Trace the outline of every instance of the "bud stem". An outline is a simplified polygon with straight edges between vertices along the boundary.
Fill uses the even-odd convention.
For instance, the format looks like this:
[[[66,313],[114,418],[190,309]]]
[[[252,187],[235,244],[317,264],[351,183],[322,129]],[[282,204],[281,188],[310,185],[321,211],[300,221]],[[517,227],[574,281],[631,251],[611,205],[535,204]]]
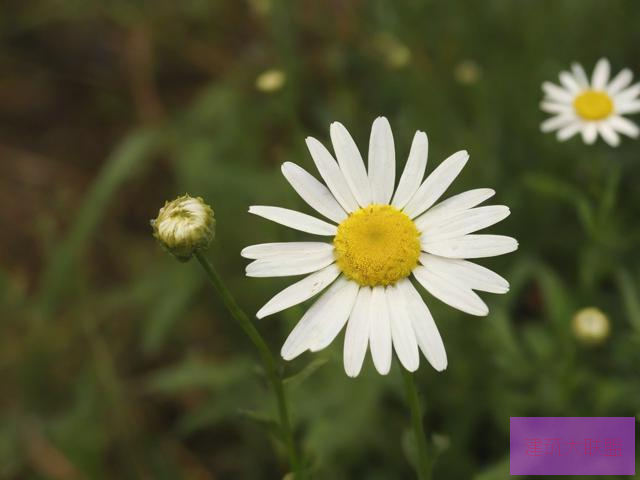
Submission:
[[[233,296],[207,258],[201,252],[196,251],[195,256],[203,268],[208,278],[230,313],[257,349],[265,368],[268,380],[275,393],[278,406],[281,427],[288,452],[291,470],[295,473],[296,480],[302,479],[303,475],[295,445],[285,393],[281,376],[279,375],[276,362],[267,344],[247,315],[236,302]]]
[[[416,469],[420,480],[431,480],[431,463],[429,458],[426,438],[423,423],[423,414],[420,405],[419,397],[413,373],[406,370],[400,367],[402,373],[405,387],[406,400],[409,405],[411,413],[413,431],[415,440],[417,459]]]

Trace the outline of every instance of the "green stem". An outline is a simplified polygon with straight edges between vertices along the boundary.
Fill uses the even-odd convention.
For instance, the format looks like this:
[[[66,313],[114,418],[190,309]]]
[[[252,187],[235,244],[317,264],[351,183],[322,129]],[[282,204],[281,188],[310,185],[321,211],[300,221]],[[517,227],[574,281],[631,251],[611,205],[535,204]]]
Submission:
[[[428,454],[427,442],[423,425],[423,418],[419,400],[419,397],[414,378],[414,374],[401,367],[405,388],[406,399],[411,411],[412,423],[415,438],[418,461],[417,468],[419,480],[429,480],[431,477],[431,465]]]
[[[245,312],[239,306],[219,275],[211,264],[202,253],[196,251],[195,255],[224,304],[233,317],[257,349],[265,368],[268,380],[276,395],[281,426],[289,456],[291,470],[296,474],[296,480],[301,479],[303,474],[300,467],[299,458],[295,446],[293,432],[291,424],[282,380],[278,372],[276,362],[268,346]]]

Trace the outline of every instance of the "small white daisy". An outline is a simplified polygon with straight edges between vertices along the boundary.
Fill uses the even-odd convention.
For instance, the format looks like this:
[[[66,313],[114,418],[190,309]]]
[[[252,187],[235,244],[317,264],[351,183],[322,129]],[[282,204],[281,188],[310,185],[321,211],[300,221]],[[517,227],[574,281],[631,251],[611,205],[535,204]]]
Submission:
[[[540,124],[543,132],[557,131],[558,140],[565,141],[580,131],[585,143],[592,144],[596,141],[598,134],[611,146],[616,147],[620,142],[619,133],[636,138],[640,132],[637,125],[621,115],[640,113],[640,82],[630,86],[633,78],[632,72],[628,69],[621,70],[610,82],[610,63],[604,58],[597,62],[590,81],[581,65],[576,63],[572,64],[572,72],[562,71],[559,76],[561,86],[545,81],[542,86],[545,96],[540,109],[555,115]]]
[[[425,289],[445,303],[466,313],[481,316],[488,315],[488,308],[474,290],[505,294],[509,288],[508,282],[496,273],[464,259],[496,256],[516,250],[518,245],[512,237],[472,233],[501,221],[511,213],[506,206],[476,206],[496,193],[488,188],[466,191],[434,205],[460,172],[468,160],[467,151],[459,151],[445,160],[422,182],[427,163],[428,141],[425,132],[416,132],[405,169],[394,192],[396,166],[393,135],[387,118],[379,117],[372,124],[367,171],[357,146],[344,126],[337,122],[331,124],[330,134],[337,159],[316,139],[309,137],[306,142],[316,166],[327,187],[295,163],[282,164],[282,173],[302,199],[331,222],[283,208],[267,206],[251,206],[249,212],[300,231],[332,238],[332,242],[306,242],[272,243],[249,246],[242,251],[242,256],[255,260],[246,267],[246,274],[253,277],[272,277],[311,274],[274,296],[256,315],[261,318],[305,301],[328,287],[327,291],[307,311],[287,339],[281,351],[283,358],[289,361],[307,350],[318,351],[328,346],[347,323],[344,345],[344,367],[348,376],[358,376],[369,345],[376,370],[383,375],[390,371],[393,347],[403,367],[414,372],[419,366],[419,348],[436,370],[441,371],[447,367],[446,352],[440,335],[429,310],[409,278],[411,274]]]

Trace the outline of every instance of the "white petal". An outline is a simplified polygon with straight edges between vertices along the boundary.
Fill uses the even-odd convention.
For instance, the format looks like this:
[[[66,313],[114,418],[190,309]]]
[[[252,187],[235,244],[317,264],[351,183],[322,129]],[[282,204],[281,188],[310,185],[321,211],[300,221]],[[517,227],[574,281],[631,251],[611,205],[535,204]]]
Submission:
[[[466,286],[474,290],[503,294],[509,291],[509,285],[508,281],[496,273],[486,268],[474,263],[464,260],[441,257],[425,253],[420,256],[420,263],[441,276],[450,278],[455,282]]]
[[[350,377],[356,377],[360,372],[366,353],[368,343],[370,328],[370,314],[371,288],[367,287],[362,287],[359,291],[347,325],[345,336],[344,345],[343,361],[346,374]]]
[[[433,242],[459,237],[486,228],[499,222],[511,214],[508,207],[500,205],[492,205],[465,210],[440,221],[429,225],[422,232],[423,238]]]
[[[417,266],[413,272],[414,276],[427,291],[447,305],[469,314],[479,316],[483,316],[487,315],[489,311],[486,305],[479,296],[468,287],[461,284],[452,282],[448,279],[438,275],[433,271],[424,266]]]
[[[515,251],[518,247],[518,242],[513,238],[501,235],[477,234],[473,234],[454,239],[431,243],[427,239],[422,245],[423,250],[429,253],[450,258],[479,258],[497,256]]]
[[[317,341],[319,332],[321,332],[328,319],[334,318],[344,312],[347,301],[352,294],[355,286],[355,292],[357,295],[357,285],[341,276],[311,307],[304,315],[290,334],[286,340],[281,350],[281,356],[286,360],[291,360],[310,348],[310,345]],[[355,300],[355,293],[353,297]]]
[[[543,122],[540,127],[542,132],[548,132],[562,128],[574,121],[576,117],[572,110],[571,112],[559,114],[548,119]]]
[[[589,81],[587,77],[586,73],[583,67],[579,64],[574,62],[571,67],[574,77],[580,86],[585,90],[590,88]]]
[[[395,150],[392,132],[388,120],[384,117],[378,117],[373,123],[371,133],[369,146],[368,169],[368,176],[371,188],[372,199],[374,203],[383,204],[389,204],[393,192],[395,179]]]
[[[336,264],[332,264],[316,272],[293,284],[278,293],[257,312],[257,318],[262,318],[284,310],[305,301],[319,293],[336,279],[340,273],[340,270]]]
[[[327,188],[305,170],[292,162],[286,162],[281,167],[282,173],[296,191],[304,201],[321,214],[337,223],[339,223],[346,218],[347,214],[341,207]]]
[[[597,63],[594,69],[592,76],[591,86],[593,90],[604,90],[608,82],[610,73],[610,65],[607,59],[601,58]]]
[[[619,145],[620,141],[620,137],[610,124],[610,123],[605,121],[598,124],[598,131],[602,137],[610,146],[615,147]]]
[[[361,207],[367,206],[372,203],[371,188],[365,167],[360,153],[353,139],[345,127],[340,122],[333,122],[330,127],[330,134],[337,160],[341,170],[354,196]]]
[[[557,132],[556,136],[559,141],[565,141],[567,140],[579,132],[583,127],[583,123],[576,119],[575,121],[564,127]]]
[[[615,114],[634,114],[640,112],[640,101],[631,101],[629,102],[623,103],[619,105],[616,105]]]
[[[619,132],[632,138],[636,138],[640,133],[640,129],[634,123],[627,119],[616,115],[609,118],[607,121],[612,128]]]
[[[411,372],[417,370],[419,363],[419,354],[417,341],[413,330],[411,317],[407,308],[406,302],[397,284],[396,285],[387,287],[385,291],[389,308],[391,331],[394,349],[403,367]]]
[[[255,259],[278,256],[286,258],[287,255],[301,256],[325,253],[333,250],[333,245],[322,242],[282,242],[278,243],[270,243],[258,244],[246,247],[241,252],[241,256],[250,259]]]
[[[540,105],[541,110],[548,113],[557,114],[569,114],[574,112],[572,105],[559,103],[548,101],[543,101]]]
[[[562,84],[569,92],[575,95],[582,89],[579,84],[576,80],[573,75],[568,72],[564,71],[560,73],[559,77]]]
[[[568,104],[573,102],[574,96],[568,91],[550,82],[544,82],[542,86],[545,93],[548,97],[548,99],[558,102]]]
[[[586,144],[592,144],[596,141],[597,137],[597,126],[595,122],[588,122],[582,130],[582,134],[583,140]]]
[[[416,217],[433,205],[456,178],[468,160],[469,156],[466,151],[459,151],[449,157],[440,164],[425,180],[405,207],[404,212],[412,218]]]
[[[635,84],[612,96],[614,100],[615,105],[618,106],[624,103],[635,100],[640,94],[640,82]]]
[[[396,208],[401,209],[406,205],[417,190],[424,176],[427,163],[428,153],[428,139],[426,133],[421,131],[417,131],[414,136],[408,158],[393,199],[392,203]]]
[[[371,318],[370,333],[369,339],[372,358],[377,371],[382,375],[386,375],[390,371],[392,356],[392,343],[389,314],[386,296],[384,287],[377,286],[372,289],[370,314]]]
[[[489,188],[480,188],[467,191],[453,196],[437,204],[415,220],[415,224],[420,231],[445,219],[455,214],[473,207],[483,202],[494,195],[495,191]]]
[[[246,266],[246,275],[250,277],[273,277],[298,275],[312,273],[324,268],[331,264],[335,261],[333,250],[325,253],[309,255],[305,255],[278,257],[280,256],[267,257],[255,260]]]
[[[410,314],[412,319],[412,324],[419,347],[431,365],[438,371],[443,371],[447,366],[447,357],[445,348],[440,334],[430,312],[422,298],[408,279],[404,279],[397,283],[403,294]]]
[[[335,338],[343,328],[351,314],[360,287],[356,282],[348,281],[347,285],[336,298],[333,311],[323,319],[310,340],[309,346],[309,350],[313,352],[319,351],[327,347]]]
[[[327,186],[343,209],[348,212],[353,212],[359,208],[357,202],[348,185],[340,168],[331,154],[319,141],[312,137],[307,137],[306,143],[317,169],[324,180]]]
[[[617,94],[630,85],[633,79],[632,71],[626,68],[622,70],[614,77],[606,88],[607,93],[612,96]]]
[[[294,229],[313,234],[325,236],[334,236],[337,232],[337,227],[324,221],[303,213],[279,207],[263,206],[251,206],[248,212],[257,215],[272,221]]]

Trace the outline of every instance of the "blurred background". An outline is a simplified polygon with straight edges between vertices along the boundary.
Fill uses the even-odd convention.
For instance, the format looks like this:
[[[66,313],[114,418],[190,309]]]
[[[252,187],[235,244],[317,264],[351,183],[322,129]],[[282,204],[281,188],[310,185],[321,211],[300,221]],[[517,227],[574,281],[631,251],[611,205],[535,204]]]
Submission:
[[[437,451],[436,478],[487,480],[508,478],[509,416],[640,416],[640,189],[640,143],[626,138],[617,150],[601,142],[589,148],[577,137],[564,144],[539,132],[541,85],[577,60],[589,71],[601,55],[610,58],[614,73],[627,66],[640,75],[640,3],[630,0],[413,1],[281,1],[5,0],[0,21],[0,479],[278,479],[287,475],[286,455],[273,429],[274,405],[252,347],[218,301],[195,261],[180,265],[154,242],[149,224],[165,201],[185,192],[203,197],[216,211],[218,238],[208,254],[250,315],[292,279],[247,279],[239,252],[246,244],[303,239],[305,235],[248,215],[249,204],[279,205],[309,211],[279,173],[280,163],[291,160],[316,173],[303,140],[309,134],[327,143],[329,122],[343,121],[364,152],[373,118],[385,114],[392,124],[400,164],[404,163],[415,130],[426,130],[430,139],[429,171],[450,153],[467,148],[472,158],[447,195],[478,187],[495,188],[495,203],[510,205],[513,215],[491,231],[518,237],[518,252],[482,262],[511,280],[509,295],[484,295],[492,312],[484,319],[459,313],[424,293],[444,339],[450,368],[438,374],[423,360],[417,376],[426,411],[425,426]],[[329,349],[283,364],[298,439],[316,479],[414,479],[409,417],[397,364],[386,378],[376,374],[369,356],[360,377],[349,380],[342,370],[342,335]],[[256,322],[276,353],[304,309],[304,305]],[[610,334],[587,335],[574,324],[575,313],[588,306],[600,309]]]

